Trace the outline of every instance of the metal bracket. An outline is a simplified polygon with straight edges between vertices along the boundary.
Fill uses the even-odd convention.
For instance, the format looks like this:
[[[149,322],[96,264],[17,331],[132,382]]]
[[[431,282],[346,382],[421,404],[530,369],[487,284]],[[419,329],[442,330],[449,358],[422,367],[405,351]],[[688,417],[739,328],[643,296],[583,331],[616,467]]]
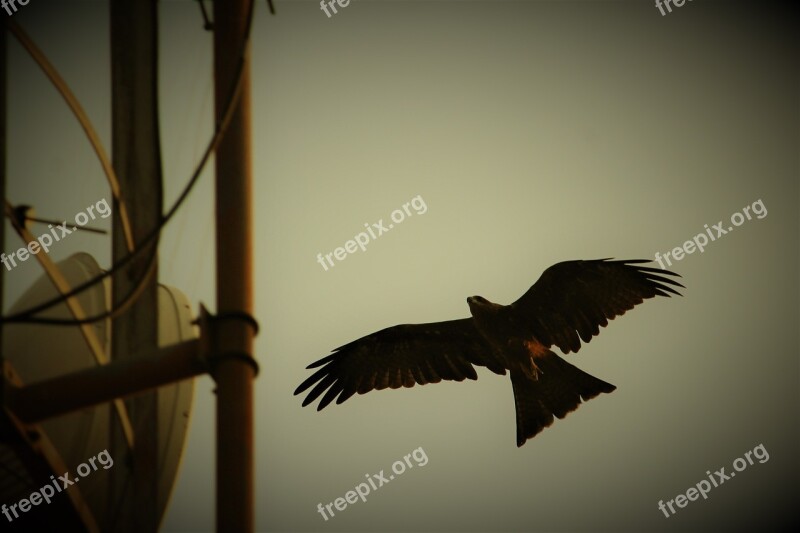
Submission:
[[[259,372],[259,365],[255,358],[245,349],[228,349],[223,351],[220,347],[222,338],[226,339],[225,346],[236,346],[236,334],[241,332],[241,324],[247,324],[254,338],[259,332],[259,324],[253,316],[247,313],[231,311],[215,315],[211,314],[205,306],[201,304],[199,315],[195,322],[199,325],[201,332],[200,338],[201,356],[208,368],[210,374],[214,376],[216,367],[224,360],[239,359],[249,364],[253,369],[256,376]]]

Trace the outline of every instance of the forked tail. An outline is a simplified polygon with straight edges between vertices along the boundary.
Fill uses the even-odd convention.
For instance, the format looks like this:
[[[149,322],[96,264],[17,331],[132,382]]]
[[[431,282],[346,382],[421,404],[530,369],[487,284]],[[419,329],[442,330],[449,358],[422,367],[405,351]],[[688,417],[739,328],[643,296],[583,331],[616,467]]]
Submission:
[[[545,354],[538,356],[535,362],[540,371],[537,380],[532,379],[519,370],[511,370],[511,378],[515,400],[517,428],[517,447],[521,446],[528,440],[553,423],[554,416],[560,419],[576,409],[581,403],[581,399],[587,401],[602,393],[609,393],[615,390],[615,386],[596,378],[572,365],[548,349]]]

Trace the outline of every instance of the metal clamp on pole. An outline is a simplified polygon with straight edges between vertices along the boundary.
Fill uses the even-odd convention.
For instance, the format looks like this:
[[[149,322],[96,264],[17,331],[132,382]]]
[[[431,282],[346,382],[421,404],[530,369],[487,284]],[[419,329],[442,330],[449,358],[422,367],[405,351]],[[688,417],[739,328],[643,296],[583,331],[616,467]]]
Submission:
[[[201,353],[210,374],[214,377],[217,365],[223,360],[234,359],[242,360],[252,367],[256,377],[259,372],[259,366],[257,361],[247,349],[235,347],[231,350],[232,339],[241,338],[240,330],[245,324],[251,341],[247,343],[252,346],[252,339],[259,333],[259,325],[256,319],[248,313],[242,312],[225,312],[218,315],[211,314],[201,303],[199,316],[196,320],[201,330]],[[224,351],[220,346],[227,346]]]

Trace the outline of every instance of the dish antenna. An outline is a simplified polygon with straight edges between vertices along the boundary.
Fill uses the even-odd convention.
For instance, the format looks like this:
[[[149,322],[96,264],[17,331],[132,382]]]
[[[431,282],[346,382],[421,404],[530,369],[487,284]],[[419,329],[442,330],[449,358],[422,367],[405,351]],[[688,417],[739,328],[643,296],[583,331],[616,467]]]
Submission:
[[[12,324],[5,325],[2,351],[22,384],[33,383],[99,366],[79,329],[33,324]],[[34,436],[41,458],[58,476],[65,468],[73,478],[77,466],[109,447],[110,426],[113,422],[111,404],[106,403],[72,412],[41,422],[42,435]],[[158,522],[163,517],[177,475],[186,438],[193,397],[193,380],[186,380],[158,388],[157,457],[158,486],[156,511]],[[119,508],[119,502],[110,501],[111,470],[98,469],[70,488],[58,497],[69,501],[72,511],[65,511],[89,530],[96,528],[115,530],[115,510]],[[158,339],[161,347],[189,340],[197,337],[188,299],[177,289],[158,285]],[[0,503],[13,504],[39,490],[40,486],[29,473],[26,458],[31,452],[4,441],[0,445]],[[56,265],[70,285],[77,286],[101,273],[99,265],[90,254],[77,253]],[[11,525],[30,531],[42,527],[63,528],[65,516],[50,509],[36,512],[22,513]],[[17,301],[8,312],[13,313],[58,295],[49,278],[43,274]],[[90,317],[110,308],[110,283],[107,277],[104,284],[97,284],[80,295],[80,303]],[[110,352],[110,319],[94,324],[97,337],[106,352]],[[112,456],[114,473],[127,483],[130,473],[124,465],[126,458]],[[67,319],[73,317],[63,302],[42,316]]]

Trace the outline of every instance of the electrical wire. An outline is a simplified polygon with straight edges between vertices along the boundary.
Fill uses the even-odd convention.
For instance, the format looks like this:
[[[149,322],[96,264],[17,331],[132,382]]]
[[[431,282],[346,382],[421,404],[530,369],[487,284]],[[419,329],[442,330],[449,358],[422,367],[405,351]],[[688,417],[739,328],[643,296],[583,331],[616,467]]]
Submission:
[[[243,75],[249,55],[254,6],[254,0],[251,0],[246,24],[246,28],[235,79],[222,119],[217,122],[215,132],[195,170],[179,196],[155,228],[140,241],[135,250],[112,265],[108,270],[77,286],[67,293],[3,318],[3,323],[46,323],[56,325],[73,325],[95,321],[117,315],[122,311],[112,309],[94,317],[89,317],[80,321],[38,318],[32,316],[63,302],[68,298],[78,294],[99,283],[104,279],[116,273],[141,254],[152,241],[159,239],[161,232],[184,202],[197,182],[212,152],[216,150],[229,124],[242,90]],[[135,293],[140,293],[139,286],[143,285],[150,269],[149,267],[140,281],[123,302],[128,308],[135,300],[128,298]],[[153,249],[157,251],[157,246]]]
[[[21,322],[60,326],[72,326],[92,323],[106,319],[114,319],[125,312],[141,297],[157,270],[157,241],[152,248],[154,250],[148,260],[148,266],[143,276],[139,279],[137,283],[126,295],[123,300],[110,309],[98,314],[80,319],[64,319],[40,317],[29,317],[18,321]]]

